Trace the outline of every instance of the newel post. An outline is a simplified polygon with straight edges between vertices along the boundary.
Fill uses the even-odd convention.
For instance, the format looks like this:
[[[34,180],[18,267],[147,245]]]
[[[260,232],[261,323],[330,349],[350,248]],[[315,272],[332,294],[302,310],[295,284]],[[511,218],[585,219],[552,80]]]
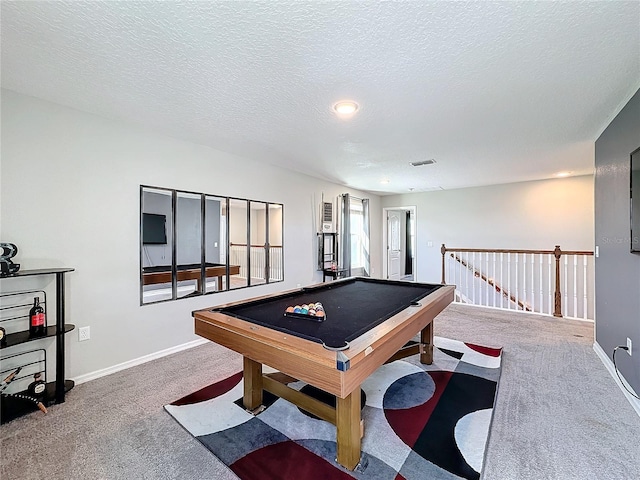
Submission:
[[[554,303],[554,310],[553,317],[562,317],[561,295],[560,286],[560,260],[562,253],[560,246],[556,245],[554,250],[555,264],[555,280]]]
[[[442,264],[441,262],[442,277],[441,282],[444,286],[445,282],[445,259],[446,249],[445,244],[442,244],[441,246]]]

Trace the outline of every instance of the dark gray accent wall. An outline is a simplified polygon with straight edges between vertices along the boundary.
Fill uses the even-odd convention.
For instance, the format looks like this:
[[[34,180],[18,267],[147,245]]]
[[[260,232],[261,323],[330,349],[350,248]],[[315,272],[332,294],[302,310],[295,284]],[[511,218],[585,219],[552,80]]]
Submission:
[[[640,146],[640,91],[639,89],[622,110],[609,125],[595,143],[595,243],[599,248],[599,256],[596,261],[596,341],[611,359],[614,346],[626,344],[627,336],[632,340],[634,353],[632,357],[622,350],[615,356],[619,370],[636,392],[640,392],[640,254],[630,252],[630,153]]]

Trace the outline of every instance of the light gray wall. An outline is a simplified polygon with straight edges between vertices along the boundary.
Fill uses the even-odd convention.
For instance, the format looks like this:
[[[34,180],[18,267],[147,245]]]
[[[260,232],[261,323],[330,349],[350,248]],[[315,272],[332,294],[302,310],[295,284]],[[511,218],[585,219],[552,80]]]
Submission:
[[[596,243],[599,247],[599,256],[596,261],[596,341],[611,358],[614,346],[626,344],[626,338],[630,337],[634,345],[634,355],[630,358],[624,351],[616,355],[616,362],[622,374],[636,392],[640,392],[640,254],[630,254],[630,201],[629,194],[630,172],[630,153],[640,146],[640,89],[609,125],[595,143],[595,162],[596,166],[595,187],[595,233]]]
[[[441,260],[440,247],[443,242],[449,247],[458,248],[544,249],[551,250],[558,244],[564,249],[581,250],[593,250],[593,176],[582,176],[538,181],[381,197],[383,208],[416,206],[416,240],[417,280],[425,282],[441,282]]]
[[[372,249],[380,251],[381,214],[379,197],[268,165],[258,159],[241,158],[206,147],[151,132],[137,126],[89,114],[2,89],[1,172],[0,211],[2,241],[17,243],[20,250],[16,260],[25,269],[67,266],[77,270],[67,276],[67,321],[79,327],[91,326],[91,340],[78,343],[76,330],[67,335],[67,377],[73,378],[199,339],[193,332],[192,310],[271,293],[323,280],[316,270],[316,236],[320,198],[334,198],[345,192],[371,199],[372,219]],[[151,185],[224,196],[266,200],[284,204],[284,248],[285,282],[143,306],[139,305],[139,185]],[[26,279],[0,279],[2,291],[43,287],[51,289],[52,279],[30,277]],[[379,255],[373,259],[374,268],[379,271]]]

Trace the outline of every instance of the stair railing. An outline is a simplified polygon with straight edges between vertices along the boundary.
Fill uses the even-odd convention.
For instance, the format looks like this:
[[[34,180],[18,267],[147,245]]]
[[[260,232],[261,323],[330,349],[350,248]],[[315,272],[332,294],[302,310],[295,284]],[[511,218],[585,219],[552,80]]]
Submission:
[[[505,309],[512,309],[547,314],[557,317],[566,317],[586,319],[593,319],[595,315],[594,272],[593,252],[572,250],[563,251],[558,245],[552,250],[474,249],[460,248],[449,248],[442,244],[442,283],[456,284],[457,294],[456,298],[463,302]]]

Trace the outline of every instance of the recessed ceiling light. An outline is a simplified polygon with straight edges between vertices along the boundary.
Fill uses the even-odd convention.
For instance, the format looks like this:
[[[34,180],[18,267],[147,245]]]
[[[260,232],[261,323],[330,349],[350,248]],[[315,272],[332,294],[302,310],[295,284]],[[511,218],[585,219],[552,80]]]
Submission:
[[[358,104],[352,101],[342,101],[334,104],[333,108],[336,113],[342,116],[348,116],[354,114],[359,108]]]
[[[414,191],[414,189],[415,188],[411,187],[407,189],[410,191]]]
[[[566,171],[562,171],[564,172],[559,172],[554,175],[559,178],[566,177],[570,176],[572,172]]]
[[[390,180],[386,179],[384,179],[379,182],[382,184],[389,184],[390,182]]]

